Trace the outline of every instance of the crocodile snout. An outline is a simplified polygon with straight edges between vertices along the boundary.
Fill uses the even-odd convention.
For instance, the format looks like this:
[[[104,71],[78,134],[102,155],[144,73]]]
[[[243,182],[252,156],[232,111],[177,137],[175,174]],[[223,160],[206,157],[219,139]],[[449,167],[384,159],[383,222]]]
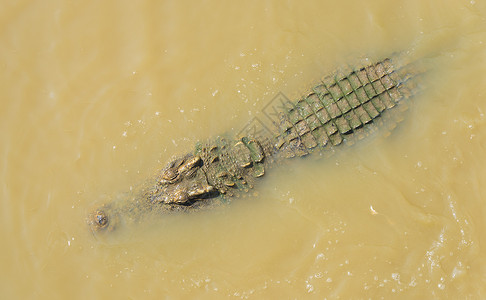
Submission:
[[[108,207],[102,207],[92,211],[88,216],[87,222],[91,229],[93,233],[98,233],[102,232],[111,231],[116,227],[116,220],[117,218],[115,213],[111,211]]]
[[[94,214],[92,218],[93,219],[92,222],[93,225],[100,229],[105,227],[108,225],[109,221],[107,216],[104,211],[100,210],[97,210]]]

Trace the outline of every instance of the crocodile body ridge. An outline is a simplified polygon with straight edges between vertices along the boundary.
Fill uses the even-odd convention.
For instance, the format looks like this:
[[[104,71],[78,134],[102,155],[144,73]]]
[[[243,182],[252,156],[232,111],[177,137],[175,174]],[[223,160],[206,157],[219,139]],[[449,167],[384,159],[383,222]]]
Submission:
[[[142,189],[106,204],[93,211],[88,217],[88,222],[94,232],[102,232],[111,231],[118,227],[141,222],[146,215],[180,211],[188,211],[216,206],[249,191],[265,173],[271,165],[288,158],[305,156],[316,152],[321,153],[335,148],[349,141],[363,138],[374,128],[388,111],[396,109],[404,99],[414,94],[415,83],[412,79],[421,72],[408,67],[397,67],[392,60],[388,59],[354,68],[344,68],[322,79],[307,95],[296,101],[288,103],[285,109],[280,110],[274,132],[259,136],[245,136],[238,138],[218,137],[197,143],[194,150],[173,160]]]

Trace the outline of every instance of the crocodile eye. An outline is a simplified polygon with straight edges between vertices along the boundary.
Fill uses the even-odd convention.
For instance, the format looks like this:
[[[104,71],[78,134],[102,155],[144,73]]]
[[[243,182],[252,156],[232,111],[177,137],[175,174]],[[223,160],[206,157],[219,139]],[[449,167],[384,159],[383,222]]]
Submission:
[[[202,163],[202,158],[201,160],[200,156],[196,156],[189,159],[183,164],[178,168],[178,173],[181,174],[189,175],[189,173],[191,173],[195,172],[198,166]]]
[[[184,189],[182,189],[175,192],[172,201],[174,203],[183,204],[187,202],[189,200],[189,196],[186,190]]]
[[[172,169],[169,169],[165,170],[162,176],[163,179],[167,181],[170,181],[175,179],[178,175],[177,170]]]

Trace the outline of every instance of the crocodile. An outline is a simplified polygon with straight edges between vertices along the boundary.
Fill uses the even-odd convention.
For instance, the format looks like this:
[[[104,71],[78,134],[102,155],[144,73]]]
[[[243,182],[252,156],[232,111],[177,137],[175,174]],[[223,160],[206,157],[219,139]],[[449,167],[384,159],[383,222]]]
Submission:
[[[165,213],[193,211],[218,206],[244,194],[251,190],[260,178],[264,177],[272,165],[289,158],[306,156],[312,153],[332,152],[338,146],[363,138],[382,123],[388,112],[402,106],[402,100],[411,96],[417,87],[415,78],[421,73],[407,64],[401,65],[390,57],[376,62],[363,64],[357,67],[344,67],[320,80],[306,95],[279,111],[275,129],[272,134],[231,137],[220,136],[197,143],[191,152],[174,158],[159,172],[139,189],[93,210],[88,217],[88,222],[93,232],[110,232],[120,226],[141,222],[148,214],[157,215]]]

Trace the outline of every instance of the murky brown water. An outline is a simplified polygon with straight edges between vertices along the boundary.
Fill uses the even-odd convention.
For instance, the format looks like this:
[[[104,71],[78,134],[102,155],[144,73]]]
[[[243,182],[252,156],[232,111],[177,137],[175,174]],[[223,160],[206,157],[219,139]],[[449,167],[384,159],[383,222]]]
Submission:
[[[2,106],[0,113],[0,190],[1,207],[0,294],[2,299],[97,299],[224,298],[353,298],[480,299],[486,297],[486,116],[486,7],[483,1],[324,1],[303,4],[298,1],[256,1],[252,3],[124,1],[45,1],[3,1],[0,17],[0,91]],[[320,77],[351,58],[363,56],[378,57],[407,50],[415,58],[430,57],[433,66],[426,91],[416,98],[402,122],[389,138],[378,137],[317,163],[303,160],[277,169],[257,187],[258,196],[234,202],[225,209],[197,214],[171,216],[109,243],[94,238],[84,222],[89,208],[144,181],[175,154],[190,151],[197,140],[239,129],[280,91],[295,99]]]

